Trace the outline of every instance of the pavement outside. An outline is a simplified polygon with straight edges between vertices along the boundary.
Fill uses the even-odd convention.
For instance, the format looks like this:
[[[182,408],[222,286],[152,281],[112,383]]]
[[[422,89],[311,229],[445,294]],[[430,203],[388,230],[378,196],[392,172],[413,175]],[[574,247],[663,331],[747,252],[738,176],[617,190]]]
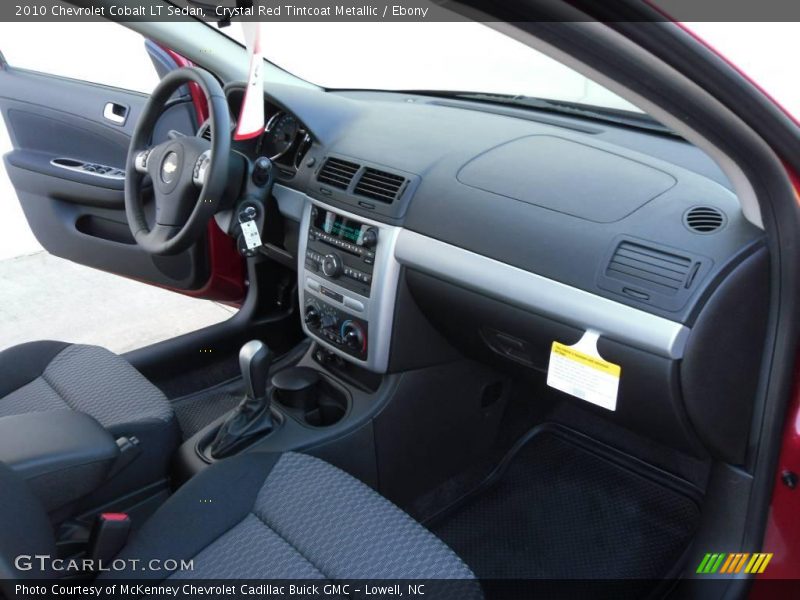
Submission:
[[[70,262],[42,252],[0,260],[0,350],[23,342],[46,339],[99,345],[119,353],[142,347],[226,320],[236,312],[234,308],[209,301],[191,298]]]

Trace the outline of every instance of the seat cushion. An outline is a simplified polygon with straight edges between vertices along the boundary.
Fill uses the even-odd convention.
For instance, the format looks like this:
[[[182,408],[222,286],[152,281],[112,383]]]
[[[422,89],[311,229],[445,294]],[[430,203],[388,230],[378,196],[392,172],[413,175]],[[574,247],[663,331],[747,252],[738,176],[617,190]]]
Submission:
[[[0,417],[49,410],[71,409],[89,414],[105,427],[110,428],[132,422],[152,419],[167,422],[173,418],[172,408],[164,395],[124,359],[101,347],[44,341],[25,344],[0,352],[0,375],[8,370],[8,377],[0,377],[4,381],[0,403]]]
[[[160,574],[133,570],[112,572],[104,576],[119,578],[179,578],[314,579],[337,580],[366,579],[424,579],[473,580],[473,573],[446,545],[406,514],[367,486],[332,465],[308,455],[294,453],[276,454],[253,452],[222,461],[191,480],[169,499],[143,527],[118,557],[146,561],[153,559],[193,560],[193,569]],[[466,597],[463,589],[457,597]],[[478,589],[470,584],[473,593]]]
[[[101,347],[52,341],[38,341],[19,345],[0,352],[0,418],[13,415],[69,409],[88,414],[115,436],[134,436],[140,440],[141,456],[89,499],[91,503],[102,503],[163,478],[166,474],[171,456],[180,441],[179,430],[170,404],[163,393],[121,357]]]

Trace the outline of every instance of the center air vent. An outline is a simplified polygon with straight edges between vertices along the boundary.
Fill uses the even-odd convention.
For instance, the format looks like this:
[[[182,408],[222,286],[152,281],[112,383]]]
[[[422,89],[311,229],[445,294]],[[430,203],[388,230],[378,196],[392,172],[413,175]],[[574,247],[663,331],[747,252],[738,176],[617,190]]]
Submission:
[[[404,177],[376,169],[367,167],[364,171],[357,184],[354,191],[355,194],[367,197],[380,202],[391,203],[398,197],[406,181]]]
[[[606,275],[619,280],[628,281],[650,290],[664,294],[674,294],[679,290],[690,285],[687,278],[696,271],[692,269],[693,260],[687,257],[665,252],[651,247],[625,241],[620,243],[611,259],[606,271]]]
[[[686,227],[695,232],[707,234],[719,230],[725,223],[725,215],[719,209],[706,206],[699,206],[689,209],[684,216],[684,223]]]
[[[359,164],[337,158],[329,157],[318,174],[317,180],[321,183],[345,190],[348,188],[353,178],[360,168]]]

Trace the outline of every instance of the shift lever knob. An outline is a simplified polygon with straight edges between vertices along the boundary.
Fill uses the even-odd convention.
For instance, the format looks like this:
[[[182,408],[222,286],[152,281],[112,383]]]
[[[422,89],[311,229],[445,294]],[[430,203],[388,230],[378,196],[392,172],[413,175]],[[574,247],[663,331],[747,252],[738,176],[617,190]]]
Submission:
[[[258,436],[266,435],[274,429],[269,398],[266,393],[267,381],[272,355],[268,347],[258,340],[254,340],[245,344],[240,350],[239,361],[245,387],[245,396],[234,410],[230,412],[221,425],[209,447],[211,457],[218,459],[231,455]]]
[[[241,349],[239,355],[239,363],[243,378],[247,396],[254,399],[263,397],[266,393],[269,369],[272,359],[272,354],[268,347],[260,341],[256,340],[252,340],[244,345]]]

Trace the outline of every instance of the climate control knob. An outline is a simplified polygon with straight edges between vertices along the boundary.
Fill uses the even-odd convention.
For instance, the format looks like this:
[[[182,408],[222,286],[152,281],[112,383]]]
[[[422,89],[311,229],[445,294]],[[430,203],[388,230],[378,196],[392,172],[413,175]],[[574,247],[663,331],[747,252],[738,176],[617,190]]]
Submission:
[[[342,328],[342,337],[345,345],[353,351],[360,352],[365,349],[366,342],[363,331],[360,326],[352,322],[347,322]]]
[[[343,263],[341,258],[336,254],[332,253],[325,256],[322,261],[322,271],[325,276],[333,278],[338,277],[343,271]]]
[[[321,317],[317,308],[312,304],[306,307],[305,312],[304,320],[306,325],[310,328],[314,328],[315,329],[319,327],[321,322]]]

